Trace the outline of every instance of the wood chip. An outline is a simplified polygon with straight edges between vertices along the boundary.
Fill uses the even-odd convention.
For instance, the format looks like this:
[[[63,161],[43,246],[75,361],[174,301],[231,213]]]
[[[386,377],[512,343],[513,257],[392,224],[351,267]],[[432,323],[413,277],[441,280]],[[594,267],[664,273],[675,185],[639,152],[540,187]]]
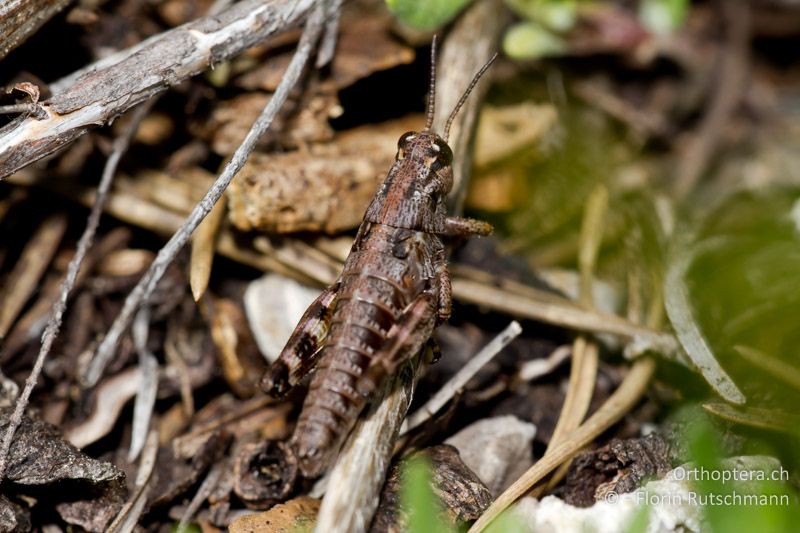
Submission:
[[[230,533],[252,533],[269,531],[271,533],[292,533],[309,530],[313,524],[320,505],[318,500],[306,496],[302,496],[278,505],[266,512],[242,516],[233,521],[229,527]]]

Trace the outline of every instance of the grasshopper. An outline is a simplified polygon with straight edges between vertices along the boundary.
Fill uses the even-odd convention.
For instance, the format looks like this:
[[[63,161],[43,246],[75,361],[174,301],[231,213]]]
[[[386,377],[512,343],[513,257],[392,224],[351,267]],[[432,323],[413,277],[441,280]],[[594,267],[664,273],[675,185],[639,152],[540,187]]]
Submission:
[[[415,355],[430,338],[435,327],[448,319],[451,313],[451,284],[442,237],[450,235],[489,235],[493,226],[483,221],[446,215],[446,198],[453,185],[452,151],[447,142],[450,127],[457,113],[496,55],[479,70],[450,114],[441,136],[432,131],[435,102],[436,47],[434,38],[431,55],[431,75],[425,126],[422,131],[405,133],[400,137],[395,161],[368,208],[339,278],[318,297],[305,312],[278,358],[263,376],[262,386],[267,393],[277,397],[283,396],[310,372],[314,372],[290,445],[297,456],[301,472],[308,478],[320,476],[331,463],[374,390],[403,363]]]

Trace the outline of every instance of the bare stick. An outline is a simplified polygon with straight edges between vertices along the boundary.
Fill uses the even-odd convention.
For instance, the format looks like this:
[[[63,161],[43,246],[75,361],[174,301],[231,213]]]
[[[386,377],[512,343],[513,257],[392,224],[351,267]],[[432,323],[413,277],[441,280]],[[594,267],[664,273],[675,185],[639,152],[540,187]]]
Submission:
[[[438,125],[437,130],[442,133],[448,115],[453,109],[475,74],[497,50],[498,37],[505,22],[504,11],[501,1],[496,0],[482,0],[463,13],[457,23],[464,38],[453,39],[456,29],[445,39],[437,62],[441,69],[447,71],[447,85],[442,85],[436,97],[437,110],[434,123]],[[450,138],[448,142],[455,156],[453,163],[453,173],[454,185],[449,195],[448,204],[451,212],[457,213],[462,210],[469,180],[470,159],[463,156],[470,151],[479,108],[485,93],[490,84],[489,79],[479,83],[450,126]]]
[[[185,533],[189,531],[189,522],[212,492],[216,487],[221,476],[230,466],[226,461],[219,461],[213,465],[185,510],[176,528],[178,533]]]
[[[189,239],[192,233],[220,198],[233,178],[242,167],[255,146],[257,141],[269,127],[302,73],[321,32],[323,25],[324,6],[320,5],[313,11],[308,20],[296,51],[284,75],[273,96],[217,179],[200,202],[194,208],[182,226],[159,252],[153,263],[127,298],[121,311],[98,348],[84,376],[84,383],[89,386],[94,386],[100,378],[105,367],[113,355],[120,337],[127,329],[135,312],[143,302],[149,298],[167,268]]]
[[[4,0],[0,5],[0,59],[36,32],[41,26],[62,9],[72,0]]]
[[[343,0],[327,0],[325,18],[326,19],[325,26],[317,56],[316,67],[320,68],[328,64],[333,58],[335,51],[337,41],[339,22]]]
[[[485,283],[461,278],[454,278],[453,283],[453,296],[461,302],[481,305],[513,315],[522,317],[581,331],[609,333],[633,340],[647,343],[654,351],[662,351],[666,355],[674,354],[680,350],[675,339],[671,334],[658,332],[642,326],[638,326],[616,315],[584,309],[566,301],[561,302],[545,301]]]
[[[42,337],[42,344],[33,368],[27,379],[22,393],[18,399],[8,427],[0,445],[0,482],[3,478],[7,467],[8,454],[15,432],[22,420],[23,414],[33,390],[42,371],[44,363],[59,332],[67,302],[84,259],[93,241],[115,172],[122,155],[126,150],[141,121],[149,111],[152,105],[152,101],[140,107],[133,113],[130,124],[114,142],[112,151],[106,163],[97,192],[96,198],[87,221],[87,225],[78,243],[76,252],[68,266],[67,273],[61,285],[59,297],[55,304]]]
[[[65,146],[94,126],[108,121],[155,94],[218,63],[226,60],[280,32],[297,25],[320,0],[242,0],[218,14],[205,17],[154,36],[134,46],[95,63],[50,86],[55,96],[39,104],[45,118],[19,117],[0,130],[0,179],[21,168]]]
[[[512,321],[508,326],[481,350],[463,367],[432,397],[412,415],[408,417],[405,427],[401,430],[401,434],[407,433],[423,423],[436,413],[461,390],[472,377],[523,331],[518,321]]]
[[[416,365],[405,365],[397,376],[389,380],[381,395],[364,418],[358,421],[344,447],[328,481],[326,494],[319,511],[315,531],[320,533],[357,532],[366,531],[379,502],[380,491],[405,412],[410,404],[416,379]]]
[[[35,113],[39,104],[27,102],[29,103],[13,104],[0,106],[0,115],[8,114],[27,113]]]

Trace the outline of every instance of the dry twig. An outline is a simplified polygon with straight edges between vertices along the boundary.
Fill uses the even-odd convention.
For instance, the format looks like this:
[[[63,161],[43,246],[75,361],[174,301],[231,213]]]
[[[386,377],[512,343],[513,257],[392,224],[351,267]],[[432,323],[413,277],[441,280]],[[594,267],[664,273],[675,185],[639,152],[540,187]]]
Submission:
[[[45,361],[59,332],[68,297],[73,288],[84,258],[92,244],[117,166],[138,126],[152,106],[152,102],[142,106],[135,111],[127,128],[114,142],[113,149],[106,163],[97,192],[97,196],[89,216],[86,228],[79,241],[76,252],[69,264],[66,275],[62,283],[59,298],[55,303],[42,339],[42,345],[32,370],[26,381],[25,387],[19,398],[0,447],[0,481],[3,477],[7,466],[8,454],[14,434],[21,421],[30,396],[37,382]]]
[[[326,494],[319,511],[315,532],[326,533],[366,531],[379,502],[380,491],[391,459],[394,443],[399,433],[404,414],[410,405],[417,376],[418,357],[414,364],[403,366],[400,372],[388,381],[380,397],[365,416],[358,421],[340,454],[328,481]]]
[[[71,2],[71,0],[5,0],[0,6],[0,60],[13,49],[22,43],[54,15]]]
[[[136,527],[147,500],[149,485],[156,463],[158,448],[158,432],[154,430],[148,434],[137,473],[134,491],[126,503],[106,530],[111,533],[131,533]]]
[[[169,265],[186,243],[193,232],[217,202],[235,175],[240,170],[259,139],[270,125],[287,98],[291,89],[299,79],[318,39],[323,26],[324,5],[318,5],[308,19],[297,49],[284,75],[273,96],[215,182],[184,222],[182,226],[159,252],[154,262],[127,298],[121,311],[98,348],[84,376],[85,383],[90,386],[95,385],[101,376],[104,368],[113,355],[120,337],[127,330],[133,315],[140,305],[149,298]]]
[[[157,93],[236,55],[278,33],[294,26],[301,21],[319,0],[242,0],[222,12],[178,27],[145,40],[135,46],[103,59],[50,85],[54,96],[38,105],[48,118],[20,117],[0,130],[0,179],[65,146],[97,124],[103,124]]]
[[[401,432],[403,434],[414,429],[429,419],[434,415],[458,393],[474,375],[498,354],[523,331],[518,321],[513,321],[488,344],[474,356],[443,386],[427,402],[408,418]]]

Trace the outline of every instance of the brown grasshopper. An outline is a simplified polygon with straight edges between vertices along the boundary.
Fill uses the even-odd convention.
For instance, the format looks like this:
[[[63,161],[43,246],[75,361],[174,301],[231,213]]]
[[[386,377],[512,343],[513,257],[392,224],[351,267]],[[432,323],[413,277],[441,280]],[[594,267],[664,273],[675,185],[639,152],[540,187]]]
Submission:
[[[452,166],[453,153],[446,142],[452,121],[474,87],[496,56],[480,69],[449,116],[442,137],[431,131],[435,102],[435,39],[432,49],[430,89],[425,128],[418,132],[408,132],[400,137],[395,162],[367,210],[341,274],[308,308],[278,358],[263,377],[262,386],[272,396],[283,396],[316,366],[304,404],[290,443],[298,458],[301,471],[307,477],[319,476],[335,457],[373,391],[404,362],[415,355],[430,338],[435,327],[448,319],[451,313],[451,284],[441,235],[489,235],[493,230],[489,223],[467,218],[447,216],[445,201],[453,185]]]

